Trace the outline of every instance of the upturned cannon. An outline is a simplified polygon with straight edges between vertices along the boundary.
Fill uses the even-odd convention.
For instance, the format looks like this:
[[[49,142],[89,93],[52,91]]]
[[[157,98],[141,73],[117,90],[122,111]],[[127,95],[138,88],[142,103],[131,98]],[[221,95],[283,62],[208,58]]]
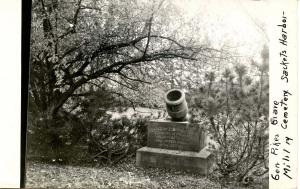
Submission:
[[[171,118],[172,120],[177,121],[183,121],[187,119],[188,109],[187,103],[185,98],[185,94],[182,90],[176,89],[172,89],[167,92],[165,97],[166,107],[168,114]]]

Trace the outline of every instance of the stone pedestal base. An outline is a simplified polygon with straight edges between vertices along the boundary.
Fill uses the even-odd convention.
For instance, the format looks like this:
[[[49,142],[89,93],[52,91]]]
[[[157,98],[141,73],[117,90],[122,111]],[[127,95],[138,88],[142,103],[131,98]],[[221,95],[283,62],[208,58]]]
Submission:
[[[201,174],[206,175],[211,171],[210,169],[213,162],[213,157],[210,151],[207,150],[207,148],[203,148],[200,152],[184,151],[164,149],[147,147],[144,147],[137,150],[136,158],[136,162],[137,166],[152,167],[156,167],[175,168],[180,170],[184,170]]]

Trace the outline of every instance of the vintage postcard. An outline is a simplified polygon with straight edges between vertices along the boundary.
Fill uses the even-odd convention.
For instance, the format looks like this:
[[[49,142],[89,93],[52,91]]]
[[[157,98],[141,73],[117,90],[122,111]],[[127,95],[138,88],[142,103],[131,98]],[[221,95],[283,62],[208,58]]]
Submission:
[[[109,0],[33,0],[31,14],[29,76],[26,140],[26,156],[24,182],[25,188],[193,188],[206,189],[225,188],[290,189],[297,188],[297,0]]]

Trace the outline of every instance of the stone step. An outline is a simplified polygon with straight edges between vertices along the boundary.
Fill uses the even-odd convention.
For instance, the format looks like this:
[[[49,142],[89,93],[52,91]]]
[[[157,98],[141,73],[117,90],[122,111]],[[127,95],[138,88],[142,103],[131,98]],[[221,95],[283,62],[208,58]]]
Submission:
[[[175,168],[175,169],[184,170],[190,172],[198,173],[199,174],[206,175],[211,172],[211,169],[213,161],[213,156],[211,152],[206,148],[208,147],[203,148],[200,152],[186,151],[173,150],[147,147],[144,147],[137,150],[136,158],[136,162],[137,166],[152,167]]]

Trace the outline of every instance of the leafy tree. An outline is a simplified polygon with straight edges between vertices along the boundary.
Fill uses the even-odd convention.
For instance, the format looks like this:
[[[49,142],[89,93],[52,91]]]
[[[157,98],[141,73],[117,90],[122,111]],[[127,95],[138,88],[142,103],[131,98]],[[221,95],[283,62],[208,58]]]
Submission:
[[[63,149],[74,145],[84,137],[91,141],[91,133],[97,125],[101,117],[107,116],[105,112],[110,108],[140,105],[138,106],[158,107],[162,106],[162,96],[158,87],[166,90],[165,86],[169,86],[172,77],[171,84],[183,72],[173,73],[177,75],[168,76],[168,68],[173,65],[174,70],[179,68],[183,71],[192,65],[192,61],[200,61],[217,56],[218,52],[207,44],[202,44],[181,34],[183,30],[188,33],[190,28],[186,26],[180,16],[176,16],[178,10],[172,1],[141,1],[131,0],[127,1],[117,0],[33,0],[32,7],[31,46],[29,100],[29,130],[37,136],[29,135],[29,146],[34,143],[42,147],[44,142],[44,151],[58,149]],[[61,154],[62,150],[58,150],[57,154]],[[184,83],[177,83],[177,85],[184,85]],[[153,98],[156,94],[157,98]]]
[[[58,111],[68,104],[72,104],[71,98],[75,96],[84,96],[90,85],[101,86],[105,84],[115,92],[114,83],[130,89],[136,89],[138,84],[144,81],[145,72],[149,63],[160,62],[171,59],[196,60],[200,54],[211,53],[212,49],[199,45],[178,37],[173,33],[168,34],[167,17],[162,17],[173,4],[162,1],[149,3],[142,1],[121,1],[117,0],[109,1],[104,0],[98,1],[81,1],[35,0],[33,4],[32,33],[31,39],[30,96],[30,111],[45,120],[52,120],[57,119]]]

